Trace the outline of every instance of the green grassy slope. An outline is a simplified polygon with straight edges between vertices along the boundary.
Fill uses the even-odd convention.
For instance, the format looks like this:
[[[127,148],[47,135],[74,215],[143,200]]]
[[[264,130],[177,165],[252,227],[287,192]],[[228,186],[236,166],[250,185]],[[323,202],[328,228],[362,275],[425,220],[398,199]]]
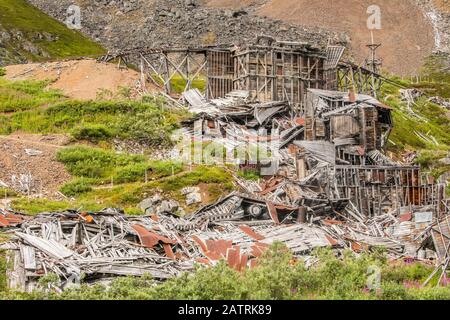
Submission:
[[[403,101],[398,87],[386,83],[382,89],[382,101],[393,108],[393,114],[394,128],[390,136],[388,150],[400,157],[406,151],[416,151],[419,157],[414,161],[425,169],[429,169],[436,178],[450,170],[450,165],[440,160],[448,157],[450,153],[450,111],[444,107],[430,101],[430,97],[438,96],[446,99],[450,98],[450,73],[448,67],[449,62],[445,61],[446,57],[431,56],[425,64],[422,71],[422,81],[416,83],[398,79],[392,79],[406,88],[414,88],[420,90],[423,94],[408,111],[407,102]]]
[[[79,32],[68,28],[63,24],[48,16],[23,0],[0,0],[0,33],[6,33],[0,40],[3,45],[3,55],[0,51],[0,63],[6,64],[21,61],[43,61],[51,59],[71,58],[82,56],[99,55],[105,52],[102,46],[85,37]]]

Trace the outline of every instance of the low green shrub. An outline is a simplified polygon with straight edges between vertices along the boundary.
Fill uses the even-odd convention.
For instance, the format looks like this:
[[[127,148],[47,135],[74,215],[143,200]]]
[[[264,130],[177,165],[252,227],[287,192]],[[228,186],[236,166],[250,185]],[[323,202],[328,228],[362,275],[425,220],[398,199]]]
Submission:
[[[18,195],[18,193],[17,192],[13,190],[8,188],[0,187],[0,198],[5,197],[14,197]]]
[[[69,172],[73,175],[81,177],[94,178],[99,178],[104,177],[111,165],[113,164],[115,157],[114,153],[106,150],[81,146],[76,147],[61,149],[57,154],[57,160],[65,164]]]
[[[260,174],[258,170],[242,170],[238,171],[238,176],[239,176],[247,180],[253,181],[257,181],[262,178],[261,177]]]
[[[150,161],[143,155],[118,154],[113,151],[103,149],[84,146],[74,146],[76,147],[67,148],[60,150],[57,154],[57,159],[64,164],[69,172],[74,176],[95,179],[104,179],[108,180],[112,179],[116,183],[129,183],[133,182],[144,181],[147,173],[147,178],[150,180],[164,177],[176,174],[182,171],[182,164],[178,162],[168,161]]]
[[[416,164],[420,165],[425,168],[431,168],[437,164],[438,160],[439,160],[447,156],[447,152],[443,151],[422,150],[419,154],[415,161]]]
[[[137,163],[125,166],[118,169],[115,175],[114,181],[117,183],[127,183],[139,181],[143,181],[145,177],[145,172],[149,170],[150,167],[148,163]]]
[[[6,251],[2,250],[0,250],[0,293],[3,291],[5,291],[7,287],[7,281],[6,274],[7,270]]]
[[[186,273],[160,284],[154,281],[150,276],[116,278],[109,287],[99,284],[91,286],[85,284],[77,288],[66,290],[61,294],[38,291],[31,294],[22,294],[11,292],[4,292],[3,297],[15,299],[81,299],[96,300],[100,299],[157,300],[256,300],[262,299],[275,300],[335,300],[403,300],[407,299],[422,300],[445,300],[450,298],[450,288],[429,286],[424,288],[417,284],[405,283],[407,279],[421,280],[432,272],[433,268],[404,264],[390,265],[384,253],[377,252],[357,255],[349,251],[340,256],[328,249],[314,251],[311,258],[318,261],[307,269],[303,260],[295,260],[290,252],[283,244],[275,243],[258,261],[257,267],[238,272],[231,268],[223,261],[212,267],[197,266],[195,272],[191,274]],[[372,274],[370,270],[378,270],[381,276],[379,288],[368,288],[368,278]]]
[[[172,145],[171,137],[172,131],[179,127],[179,120],[185,119],[188,115],[186,112],[164,109],[165,101],[157,98],[153,99],[146,98],[141,101],[136,101],[125,99],[102,101],[85,101],[71,100],[63,96],[60,91],[46,89],[48,82],[42,81],[22,81],[12,82],[0,77],[0,134],[10,134],[17,131],[33,133],[69,133],[76,139],[89,141],[95,143],[102,141],[109,141],[115,138],[141,143],[145,147],[163,147]],[[126,88],[121,88],[122,95],[128,95]]]
[[[43,105],[56,102],[60,100],[64,100],[64,97],[60,91],[51,89],[46,89],[49,83],[48,81],[30,81],[32,80],[10,82],[2,78],[0,80],[0,112],[16,112],[35,109]]]
[[[142,112],[139,112],[134,115],[127,115],[125,114],[118,117],[115,126],[121,138],[133,140],[150,147],[166,147],[172,145],[171,136],[172,131],[179,127],[175,116],[163,113],[159,110],[155,109],[149,109]]]
[[[94,143],[98,143],[100,141],[107,140],[115,135],[112,130],[105,125],[101,124],[84,124],[84,125],[77,127],[72,130],[72,135],[75,139],[80,140],[86,140]]]
[[[89,192],[93,190],[92,185],[87,179],[82,178],[80,179],[76,179],[69,182],[62,186],[60,190],[63,194],[70,197],[74,197],[79,195],[85,193]]]
[[[169,192],[178,191],[185,187],[196,186],[202,183],[209,184],[217,183],[222,185],[223,183],[224,191],[232,189],[232,183],[233,179],[230,173],[223,169],[219,167],[205,166],[199,166],[191,171],[187,171],[182,174],[175,177],[169,177],[160,181],[153,182],[148,184],[148,189],[159,188],[164,191]]]

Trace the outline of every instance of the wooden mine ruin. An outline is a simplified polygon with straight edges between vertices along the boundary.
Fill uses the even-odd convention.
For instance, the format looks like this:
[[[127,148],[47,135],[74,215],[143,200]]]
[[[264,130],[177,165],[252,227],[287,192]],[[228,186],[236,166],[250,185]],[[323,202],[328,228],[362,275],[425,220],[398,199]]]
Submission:
[[[295,156],[295,179],[301,181],[313,173],[314,169],[305,155],[318,155],[329,160],[330,181],[316,181],[316,189],[321,189],[325,184],[334,186],[335,190],[329,197],[335,199],[349,199],[356,210],[367,216],[377,216],[387,212],[390,207],[398,208],[432,205],[438,217],[448,211],[444,184],[436,183],[433,178],[422,174],[420,168],[396,163],[384,155],[387,142],[394,125],[391,116],[391,109],[376,99],[383,83],[389,81],[372,68],[360,66],[342,60],[345,47],[330,45],[324,49],[315,48],[307,43],[279,41],[267,36],[259,36],[254,43],[241,46],[229,45],[182,48],[165,48],[139,49],[106,56],[102,60],[128,64],[138,64],[144,81],[149,81],[164,89],[168,95],[177,96],[170,81],[181,78],[185,85],[184,92],[190,92],[191,104],[194,96],[196,101],[195,112],[209,113],[206,107],[208,101],[215,101],[225,117],[234,108],[234,113],[241,105],[249,107],[256,112],[281,112],[284,103],[290,111],[283,116],[284,122],[290,118],[291,124],[285,128],[283,148],[289,145],[289,153]],[[220,125],[214,122],[214,118],[210,113],[203,126],[206,136],[213,131],[220,135]],[[204,92],[192,94],[195,81],[199,78],[206,82]],[[251,113],[241,119],[241,128],[254,129],[254,124],[246,123]],[[233,125],[227,132],[239,135],[239,128]],[[271,131],[270,121],[262,126]],[[244,131],[243,137],[250,135],[249,131]],[[290,138],[286,138],[287,134],[295,134]],[[239,96],[244,100],[236,102]]]

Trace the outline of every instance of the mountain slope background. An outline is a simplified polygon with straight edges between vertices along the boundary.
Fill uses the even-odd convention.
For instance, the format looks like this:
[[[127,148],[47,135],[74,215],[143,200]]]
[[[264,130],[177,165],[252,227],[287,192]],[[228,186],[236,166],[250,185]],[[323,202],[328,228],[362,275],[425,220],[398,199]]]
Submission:
[[[0,78],[0,134],[18,139],[5,139],[6,150],[20,150],[22,145],[12,148],[19,138],[34,147],[30,137],[46,143],[47,135],[68,139],[68,144],[83,144],[100,150],[76,149],[83,159],[71,178],[62,171],[60,179],[51,179],[49,194],[57,189],[74,196],[77,202],[67,201],[52,203],[43,200],[34,202],[24,197],[15,202],[17,210],[25,212],[38,212],[54,209],[53,205],[66,208],[79,204],[125,207],[131,213],[149,190],[143,173],[150,164],[141,159],[127,158],[126,165],[113,168],[112,163],[117,160],[110,151],[115,150],[134,153],[158,154],[157,159],[165,159],[165,152],[156,153],[151,147],[171,144],[170,135],[188,115],[165,111],[165,100],[153,95],[134,95],[132,88],[139,74],[131,70],[119,70],[115,64],[107,64],[86,60],[29,64],[4,68],[5,76]],[[317,45],[325,45],[328,39],[348,41],[343,31],[322,29],[311,26],[307,27],[262,16],[258,13],[276,1],[248,0],[243,3],[231,2],[202,2],[190,0],[75,1],[82,9],[82,31],[92,37],[93,41],[55,21],[23,1],[0,0],[5,8],[17,7],[22,10],[10,10],[7,19],[2,19],[1,24],[9,29],[8,33],[20,33],[25,35],[14,44],[21,48],[34,33],[71,35],[67,42],[76,41],[67,48],[64,41],[56,50],[47,49],[48,41],[42,39],[32,42],[32,46],[42,45],[48,56],[40,54],[28,59],[41,61],[92,54],[99,55],[104,51],[96,42],[102,43],[113,51],[138,45],[190,44],[223,42],[232,40],[251,41],[256,34],[267,31],[282,39],[310,41]],[[396,127],[391,137],[390,152],[400,160],[405,153],[428,151],[420,161],[437,174],[447,171],[449,164],[437,162],[448,155],[450,142],[449,110],[429,100],[430,95],[448,98],[450,80],[444,66],[450,64],[445,58],[429,66],[428,82],[396,78],[406,87],[423,89],[428,93],[415,103],[414,114],[409,112],[396,87],[385,87],[381,99],[394,108]],[[71,0],[29,0],[40,4],[44,10],[63,21]],[[301,11],[293,2],[290,8],[284,7],[290,0],[279,1],[270,13],[292,12],[291,18]],[[200,172],[193,177],[188,175],[185,182],[189,186],[212,181]],[[169,176],[177,171],[168,170],[173,165],[163,162],[156,166],[164,169]],[[17,170],[11,157],[12,164],[3,178],[4,182]],[[55,161],[57,147],[52,146],[48,154],[50,161]],[[181,196],[167,184],[163,185],[176,199]],[[229,182],[227,178],[214,182],[217,186]],[[406,57],[399,57],[396,63],[405,65]],[[354,14],[366,10],[361,6],[355,9]],[[407,7],[399,6],[398,10],[406,14]],[[418,57],[417,67],[421,66],[423,57]],[[31,19],[41,19],[41,23],[31,23]],[[65,37],[54,38],[53,45]],[[150,145],[142,145],[142,141],[152,141]],[[411,35],[413,44],[418,39]],[[340,0],[334,0],[337,9]],[[227,8],[209,8],[221,5]],[[366,21],[363,13],[360,22]],[[109,80],[115,80],[107,88]],[[86,47],[90,52],[82,51]]]
[[[234,0],[205,0],[205,5],[213,7],[221,7],[238,9],[253,8],[254,14],[283,20],[293,24],[311,26],[320,26],[334,31],[345,32],[351,37],[351,48],[357,63],[362,63],[368,54],[367,44],[371,42],[370,32],[367,28],[367,8],[372,5],[377,5],[381,8],[382,30],[375,30],[375,42],[383,44],[378,53],[384,59],[384,65],[387,70],[397,74],[406,75],[415,73],[423,63],[423,59],[430,55],[436,48],[436,37],[444,38],[450,30],[434,25],[429,13],[434,6],[429,1],[391,0],[272,0],[265,1],[257,0],[243,2]],[[450,12],[450,3],[443,0],[437,0],[434,7],[443,13],[440,24],[445,22],[445,12]],[[441,43],[443,49],[448,51],[450,47],[450,43]]]
[[[104,53],[105,51],[101,45],[91,40],[78,31],[70,30],[63,24],[50,17],[33,6],[24,0],[0,0],[0,66],[17,63],[23,63],[31,61],[43,61],[84,56],[97,55]]]
[[[72,4],[80,5],[82,17],[82,31],[111,50],[118,50],[143,46],[182,45],[225,43],[232,41],[252,41],[257,34],[265,33],[287,40],[309,41],[324,46],[329,38],[334,42],[348,42],[356,62],[361,63],[366,57],[369,51],[365,46],[371,38],[366,26],[368,5],[379,5],[382,11],[382,30],[375,32],[375,41],[383,44],[380,53],[387,71],[404,76],[417,74],[425,58],[431,54],[435,49],[450,52],[450,3],[444,0],[350,0],[194,0],[131,0],[127,1],[51,0],[28,0],[34,5],[58,20],[64,21],[67,15],[67,8]]]

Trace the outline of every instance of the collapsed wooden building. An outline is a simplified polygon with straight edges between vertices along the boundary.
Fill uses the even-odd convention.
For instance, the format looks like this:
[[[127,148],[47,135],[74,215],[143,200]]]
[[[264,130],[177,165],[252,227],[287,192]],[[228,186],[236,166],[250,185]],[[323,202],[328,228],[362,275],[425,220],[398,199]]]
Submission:
[[[259,36],[254,43],[241,46],[231,45],[203,46],[183,48],[157,48],[132,50],[104,56],[103,61],[116,61],[138,65],[142,75],[142,82],[149,81],[165,90],[168,95],[176,93],[173,84],[174,79],[181,80],[185,91],[192,89],[199,80],[205,82],[205,87],[201,86],[205,97],[210,100],[224,97],[234,90],[246,90],[252,101],[266,102],[273,101],[287,101],[295,109],[302,111],[308,88],[331,90],[355,90],[356,92],[375,95],[384,79],[382,76],[363,67],[340,61],[346,48],[338,45],[331,45],[324,49],[314,47],[307,43],[288,41],[279,41],[267,36]]]
[[[433,178],[422,174],[418,167],[396,163],[385,155],[388,139],[394,125],[389,107],[377,100],[382,83],[390,81],[369,67],[359,66],[343,60],[345,47],[333,45],[320,49],[303,42],[279,41],[267,36],[259,36],[255,42],[239,46],[234,45],[204,46],[185,48],[158,48],[133,50],[103,57],[105,61],[117,60],[139,65],[143,82],[149,81],[162,88],[173,97],[180,97],[181,92],[176,93],[172,82],[182,83],[184,93],[181,97],[199,117],[201,132],[196,134],[209,137],[232,148],[261,139],[259,129],[268,130],[267,141],[274,126],[280,129],[280,146],[291,158],[287,162],[295,165],[280,171],[265,170],[264,165],[260,166],[262,175],[268,177],[283,175],[289,179],[294,179],[319,193],[326,189],[330,200],[348,199],[355,209],[365,216],[379,216],[392,209],[399,212],[407,207],[432,205],[434,213],[439,216],[449,211],[445,194],[445,184],[435,182]],[[314,175],[316,171],[327,171],[322,179],[304,180]],[[276,159],[276,168],[281,169],[283,160]],[[325,159],[325,167],[317,164]],[[200,78],[203,85],[197,85]]]
[[[331,163],[332,177],[339,198],[348,198],[359,212],[363,212],[367,216],[379,216],[394,208],[399,212],[406,207],[421,206],[432,206],[435,213],[438,217],[449,212],[446,197],[446,183],[437,183],[433,177],[421,172],[420,167],[400,164],[387,157],[383,152],[386,148],[389,136],[394,126],[391,115],[391,109],[369,95],[310,89],[307,94],[307,100],[305,114],[305,140],[314,143],[329,143],[329,148],[321,148],[321,152],[335,153],[327,157],[336,160]]]

